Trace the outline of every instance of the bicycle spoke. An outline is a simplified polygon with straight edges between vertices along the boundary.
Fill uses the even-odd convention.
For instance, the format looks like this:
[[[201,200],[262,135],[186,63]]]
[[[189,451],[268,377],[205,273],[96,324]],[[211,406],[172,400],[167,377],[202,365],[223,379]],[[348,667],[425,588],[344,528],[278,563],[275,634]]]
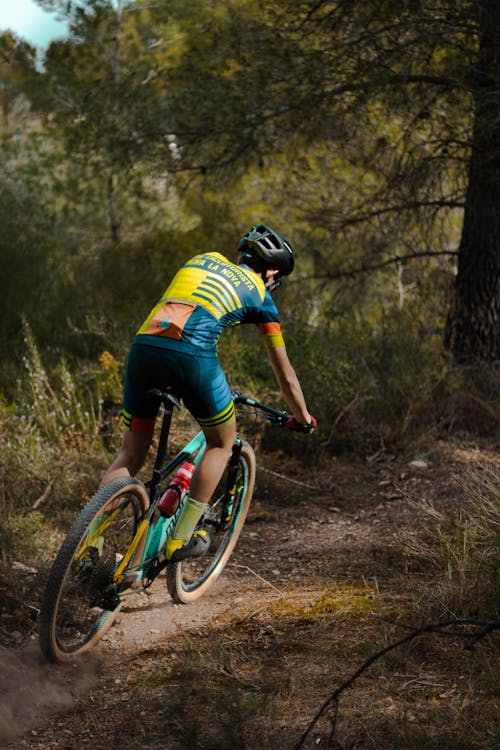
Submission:
[[[129,584],[119,585],[115,580],[116,569],[123,567],[123,561],[127,555],[131,566],[140,558],[142,547],[137,546],[129,553],[130,545],[136,534],[148,502],[145,490],[139,481],[122,478],[101,489],[79,516],[68,535],[53,566],[42,602],[40,617],[40,641],[44,654],[54,661],[63,661],[73,655],[81,652],[99,639],[112,620],[120,604],[120,593]]]
[[[225,472],[212,498],[198,527],[204,529],[209,535],[211,544],[208,552],[201,557],[188,559],[167,568],[167,585],[170,593],[175,601],[185,603],[192,601],[202,595],[218,576],[229,558],[238,538],[244,523],[252,495],[255,470],[255,458],[252,450],[248,444],[243,443],[235,479],[230,498],[226,493],[227,480]]]

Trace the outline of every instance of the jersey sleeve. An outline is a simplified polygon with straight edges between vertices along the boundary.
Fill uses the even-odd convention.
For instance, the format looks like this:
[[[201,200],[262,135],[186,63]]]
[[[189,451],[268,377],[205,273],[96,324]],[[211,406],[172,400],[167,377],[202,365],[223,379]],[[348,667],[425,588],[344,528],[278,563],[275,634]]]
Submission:
[[[258,325],[258,328],[263,340],[266,349],[270,349],[280,347],[285,345],[283,336],[281,330],[280,322],[270,322],[268,323],[262,323]]]
[[[278,310],[271,297],[270,293],[266,290],[264,300],[258,316],[257,326],[263,340],[266,349],[270,349],[284,346],[285,344],[281,329]]]

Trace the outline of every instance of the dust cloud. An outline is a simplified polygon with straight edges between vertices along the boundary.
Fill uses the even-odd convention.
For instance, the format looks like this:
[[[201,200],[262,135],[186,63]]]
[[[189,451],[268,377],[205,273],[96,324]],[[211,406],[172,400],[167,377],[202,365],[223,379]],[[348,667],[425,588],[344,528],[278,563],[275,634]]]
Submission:
[[[97,679],[99,670],[99,662],[93,655],[64,666],[54,666],[44,662],[35,642],[20,650],[12,651],[0,646],[0,749],[7,748],[15,739],[36,726],[44,723],[51,715],[70,710],[76,699],[90,689]]]

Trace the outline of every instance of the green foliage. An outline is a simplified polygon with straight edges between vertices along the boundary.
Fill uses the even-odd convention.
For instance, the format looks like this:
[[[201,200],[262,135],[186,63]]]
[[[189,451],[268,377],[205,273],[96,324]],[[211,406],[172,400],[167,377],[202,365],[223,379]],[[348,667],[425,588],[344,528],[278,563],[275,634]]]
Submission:
[[[398,432],[402,435],[413,426],[421,428],[427,424],[426,414],[434,390],[446,371],[448,364],[442,348],[440,331],[431,327],[425,315],[419,316],[419,307],[415,303],[401,309],[395,308],[387,313],[383,313],[379,322],[372,330],[365,357],[366,370],[374,396],[366,409],[371,421],[381,426],[381,436]]]
[[[103,419],[99,382],[106,382],[110,372],[105,361],[101,365],[78,372],[78,381],[63,360],[50,375],[43,364],[30,330],[25,327],[26,348],[25,373],[19,380],[16,402],[10,404],[0,400],[0,438],[1,450],[0,467],[0,513],[1,519],[0,554],[4,559],[9,555],[36,554],[38,529],[43,514],[44,522],[60,520],[65,524],[95,490],[98,477],[109,461],[105,445],[116,451],[118,440],[118,426],[109,417],[105,426]]]
[[[61,313],[60,304],[64,297],[61,274],[62,269],[58,264],[59,256],[57,243],[39,206],[34,199],[17,195],[5,185],[0,190],[0,216],[2,224],[2,232],[0,238],[0,254],[2,265],[2,272],[0,276],[0,355],[5,365],[10,364],[12,371],[6,366],[2,373],[3,384],[11,383],[20,364],[19,353],[22,349],[22,319],[31,319],[37,335],[46,343],[54,344],[61,333]]]
[[[498,438],[500,431],[500,382],[498,366],[488,366],[484,365],[480,367],[463,367],[455,366],[448,371],[445,378],[438,386],[434,395],[435,411],[439,434],[444,436],[452,434],[468,439],[478,436],[492,436]]]
[[[201,219],[210,224],[209,210],[198,210],[204,204],[217,208],[225,230],[268,216],[284,227],[292,227],[292,239],[304,248],[302,268],[309,274],[332,279],[330,289],[322,294],[321,305],[339,293],[334,278],[362,266],[368,268],[406,254],[447,252],[457,244],[466,177],[467,144],[472,122],[471,98],[467,88],[477,52],[477,28],[469,9],[459,5],[450,10],[448,3],[367,4],[358,2],[328,7],[283,2],[206,4],[197,1],[148,6],[102,2],[68,3],[49,0],[42,5],[71,16],[71,38],[50,45],[42,78],[48,97],[37,105],[50,115],[45,131],[68,149],[69,161],[60,160],[54,179],[58,216],[67,234],[71,256],[82,256],[76,283],[81,283],[82,267],[109,252],[101,240],[107,234],[115,243],[146,227],[183,233]],[[230,199],[218,178],[195,183],[172,176],[188,166],[204,172],[213,164],[226,165],[224,187],[232,187]],[[132,270],[137,262],[129,245],[120,248],[125,266],[129,250]],[[189,201],[181,200],[179,190],[189,187]],[[372,291],[368,284],[360,293],[365,297]]]
[[[160,230],[143,234],[138,238],[118,243],[106,243],[90,258],[83,256],[75,262],[75,272],[81,282],[75,290],[68,317],[74,334],[67,341],[73,353],[83,356],[98,357],[104,348],[116,353],[123,362],[133,337],[139,327],[168,285],[180,265],[193,255],[205,249],[214,247],[209,228],[201,225],[183,229],[171,230]]]
[[[81,226],[80,232],[97,234],[104,229],[109,239],[117,243],[141,226],[162,226],[162,207],[169,204],[172,213],[176,210],[175,193],[168,173],[177,170],[179,153],[171,123],[168,72],[176,66],[185,46],[185,10],[170,3],[167,13],[159,6],[137,7],[130,3],[125,7],[108,2],[88,2],[71,8],[70,39],[51,43],[46,55],[43,82],[48,97],[40,105],[48,115],[47,127],[54,137],[62,139],[69,158],[68,170],[60,175],[67,207]],[[194,2],[196,13],[202,9],[202,4]]]
[[[72,375],[64,361],[61,362],[55,377],[56,383],[52,386],[29,328],[25,324],[25,340],[27,351],[25,362],[30,392],[27,399],[29,410],[26,415],[40,439],[53,443],[60,441],[66,435],[84,434],[91,439],[97,437],[99,426],[98,404],[94,405],[90,396],[86,403],[82,403]]]
[[[430,407],[436,390],[450,366],[443,351],[439,326],[423,305],[419,295],[400,306],[393,304],[379,292],[380,308],[361,303],[348,310],[339,306],[329,319],[315,312],[314,298],[308,302],[302,289],[303,304],[298,308],[293,305],[283,307],[285,336],[291,360],[304,386],[307,401],[312,412],[319,419],[319,428],[311,440],[317,454],[318,443],[329,450],[368,449],[382,445],[397,445],[412,438],[419,432],[433,426],[435,413]]]
[[[19,95],[26,93],[34,96],[39,77],[35,69],[36,59],[36,49],[9,31],[0,31],[0,107],[5,118],[15,106]]]
[[[0,119],[0,220],[2,227],[0,239],[0,257],[2,269],[0,276],[0,353],[3,363],[1,383],[11,387],[21,363],[23,318],[30,318],[37,337],[45,344],[55,345],[65,324],[63,310],[72,281],[68,271],[68,261],[63,255],[61,242],[54,225],[54,212],[51,197],[49,171],[54,165],[54,149],[41,133],[38,121],[33,116],[28,98],[18,93],[9,103],[8,111]]]
[[[443,425],[441,419],[452,406],[449,397],[444,396],[443,390],[453,371],[443,348],[439,322],[424,304],[425,288],[401,305],[389,301],[393,291],[380,281],[378,292],[379,309],[363,302],[349,310],[341,302],[330,317],[323,316],[316,286],[312,295],[303,283],[300,288],[301,305],[293,303],[298,287],[291,280],[276,297],[282,316],[286,344],[290,359],[302,384],[309,407],[320,424],[314,435],[307,439],[269,429],[265,444],[266,448],[281,448],[289,454],[297,452],[304,459],[321,461],[325,451],[337,453],[352,450],[367,452],[383,447],[400,448],[423,432]],[[221,338],[220,356],[232,386],[248,392],[256,397],[283,407],[268,361],[257,333],[241,329],[228,332]]]
[[[181,262],[200,249],[218,249],[231,256],[242,232],[252,223],[263,220],[283,231],[297,248],[297,272],[277,296],[290,355],[321,426],[310,444],[338,450],[398,440],[429,424],[428,400],[447,369],[440,342],[454,268],[439,256],[411,265],[394,257],[453,249],[458,243],[466,174],[464,165],[472,119],[471,98],[462,84],[477,54],[477,26],[465,7],[436,3],[307,5],[287,2],[208,4],[197,1],[146,6],[133,2],[115,4],[106,0],[78,3],[48,0],[41,5],[70,16],[70,38],[50,45],[43,74],[35,74],[30,50],[6,35],[2,43],[10,62],[0,74],[14,76],[3,123],[4,190],[0,212],[4,228],[0,249],[4,269],[0,345],[4,353],[20,350],[21,317],[28,319],[47,364],[95,362],[106,350],[117,364],[110,380],[104,380],[108,402],[116,404],[129,341]],[[263,397],[277,392],[257,336],[229,332],[221,342],[221,356],[232,382]],[[12,394],[20,358],[3,377]],[[21,141],[8,140],[14,124],[21,127]],[[36,76],[40,96],[28,85]]]

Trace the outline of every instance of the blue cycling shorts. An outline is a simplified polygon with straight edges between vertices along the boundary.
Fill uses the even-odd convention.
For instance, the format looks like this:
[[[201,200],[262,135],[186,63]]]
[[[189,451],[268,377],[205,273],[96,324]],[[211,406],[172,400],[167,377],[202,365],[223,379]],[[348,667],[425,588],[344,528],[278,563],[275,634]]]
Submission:
[[[146,393],[151,389],[164,389],[171,387],[203,429],[222,426],[234,419],[234,404],[231,392],[224,373],[216,355],[200,357],[195,354],[143,343],[136,339],[132,344],[128,360],[125,377],[123,403],[123,427],[134,432],[147,434],[153,432],[160,401]]]

